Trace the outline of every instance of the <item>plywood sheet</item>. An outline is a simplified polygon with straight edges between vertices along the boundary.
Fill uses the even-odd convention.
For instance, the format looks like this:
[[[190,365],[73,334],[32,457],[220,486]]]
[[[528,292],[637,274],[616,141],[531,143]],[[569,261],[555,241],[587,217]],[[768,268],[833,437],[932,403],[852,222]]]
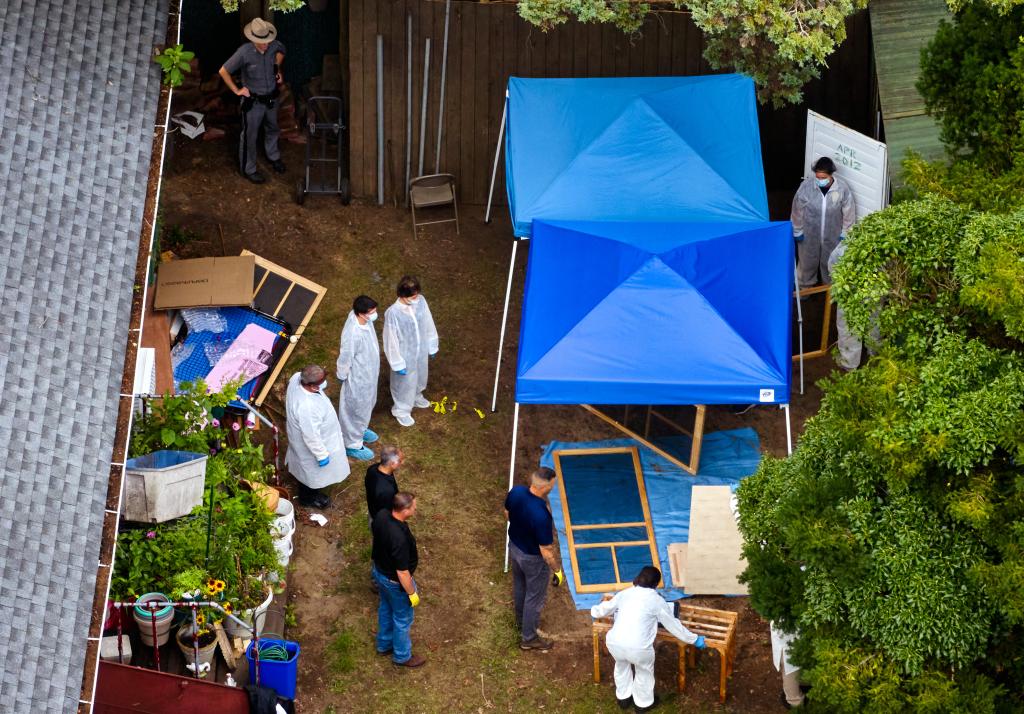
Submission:
[[[729,506],[732,493],[728,486],[694,486],[692,490],[688,544],[686,557],[685,586],[686,593],[692,595],[735,594],[748,594],[747,586],[739,582],[738,578],[746,566],[741,554],[742,540],[737,524]]]

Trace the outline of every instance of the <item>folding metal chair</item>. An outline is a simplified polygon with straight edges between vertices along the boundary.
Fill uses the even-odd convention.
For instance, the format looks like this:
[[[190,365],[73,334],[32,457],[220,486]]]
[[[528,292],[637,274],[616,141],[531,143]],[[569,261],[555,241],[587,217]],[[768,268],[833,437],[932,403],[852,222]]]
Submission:
[[[417,237],[417,226],[449,222],[455,222],[457,234],[459,230],[457,205],[455,189],[455,177],[450,174],[434,174],[413,178],[410,182],[409,194],[411,207],[414,238]],[[454,208],[454,218],[430,221],[417,222],[416,215],[416,209],[440,207],[450,205]]]

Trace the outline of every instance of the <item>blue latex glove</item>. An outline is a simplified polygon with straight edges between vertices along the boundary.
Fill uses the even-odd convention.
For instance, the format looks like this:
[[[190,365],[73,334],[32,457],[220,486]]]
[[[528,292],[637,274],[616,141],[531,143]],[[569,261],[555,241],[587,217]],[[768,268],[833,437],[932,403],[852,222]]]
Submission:
[[[803,242],[804,238],[804,234],[802,233],[795,236],[794,237],[795,242],[799,243]]]
[[[703,635],[699,635],[697,639],[694,644],[698,649],[705,649],[706,645],[705,638]]]
[[[328,465],[330,460],[329,456],[323,459],[318,461],[318,466],[320,467],[324,467]]]
[[[845,234],[842,234],[842,232],[839,236],[839,241],[844,241],[846,238]]]
[[[437,354],[437,352],[429,354],[429,359],[431,359],[431,360],[435,358]]]
[[[407,375],[407,369],[402,369],[397,371],[397,374],[402,375]]]

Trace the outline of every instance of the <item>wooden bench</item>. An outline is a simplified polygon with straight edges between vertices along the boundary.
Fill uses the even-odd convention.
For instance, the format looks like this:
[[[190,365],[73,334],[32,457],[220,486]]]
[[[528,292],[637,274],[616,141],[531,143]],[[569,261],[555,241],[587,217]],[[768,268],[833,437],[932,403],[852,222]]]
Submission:
[[[724,703],[727,695],[727,680],[732,671],[735,653],[737,613],[680,604],[679,609],[679,619],[686,628],[696,634],[704,636],[707,649],[717,651],[721,657],[720,672],[720,702]],[[695,664],[696,647],[684,643],[659,627],[654,644],[665,642],[675,643],[678,649],[678,665],[677,686],[679,692],[684,692],[686,685],[686,674],[687,660],[692,668]],[[609,632],[614,621],[610,618],[593,619],[592,629],[594,668],[594,683],[600,683],[600,634]]]

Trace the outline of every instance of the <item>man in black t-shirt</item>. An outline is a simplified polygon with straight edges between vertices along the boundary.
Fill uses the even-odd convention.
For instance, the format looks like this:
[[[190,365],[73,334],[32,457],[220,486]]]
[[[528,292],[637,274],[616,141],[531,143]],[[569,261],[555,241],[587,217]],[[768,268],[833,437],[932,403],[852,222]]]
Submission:
[[[373,518],[372,575],[379,588],[378,632],[376,638],[376,649],[380,655],[391,654],[393,663],[399,666],[414,668],[425,664],[425,658],[413,654],[410,632],[414,617],[414,608],[421,602],[413,576],[418,565],[416,541],[406,521],[416,514],[416,499],[412,493],[400,492],[394,496],[391,509],[379,511]]]
[[[381,448],[381,460],[367,469],[364,483],[369,517],[371,524],[376,514],[382,510],[391,510],[394,496],[400,491],[395,476],[395,471],[404,464],[405,456],[403,451],[396,446],[386,445]]]

